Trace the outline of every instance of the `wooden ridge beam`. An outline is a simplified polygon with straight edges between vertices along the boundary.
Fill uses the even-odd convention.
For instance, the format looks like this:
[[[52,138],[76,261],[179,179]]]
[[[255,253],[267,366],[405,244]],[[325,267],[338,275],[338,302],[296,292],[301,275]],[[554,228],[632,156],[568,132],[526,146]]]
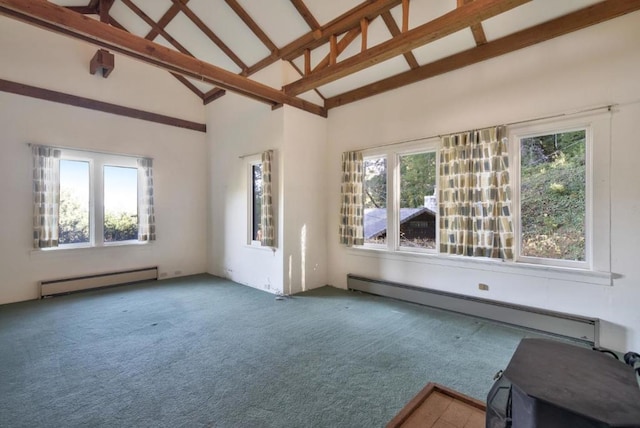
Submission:
[[[0,0],[0,13],[16,19],[88,42],[130,56],[172,72],[197,79],[271,104],[287,104],[326,117],[326,109],[304,100],[286,95],[281,91],[176,51],[108,25],[45,1],[35,0]]]
[[[327,99],[324,106],[328,109],[337,107],[423,80],[493,58],[552,39],[635,11],[640,10],[640,1],[634,0],[606,0],[574,12],[487,43],[422,66],[417,69],[408,71],[378,82],[373,83]]]
[[[479,22],[526,3],[532,0],[476,0],[473,2],[462,6],[442,16],[371,48],[366,51],[344,60],[337,64],[304,77],[285,86],[284,90],[287,95],[293,96],[331,82],[389,59],[426,44],[442,38]]]
[[[0,79],[0,91],[44,100],[79,107],[99,111],[122,116],[168,125],[202,132],[206,132],[206,125],[186,120],[132,108],[83,97],[14,82]]]

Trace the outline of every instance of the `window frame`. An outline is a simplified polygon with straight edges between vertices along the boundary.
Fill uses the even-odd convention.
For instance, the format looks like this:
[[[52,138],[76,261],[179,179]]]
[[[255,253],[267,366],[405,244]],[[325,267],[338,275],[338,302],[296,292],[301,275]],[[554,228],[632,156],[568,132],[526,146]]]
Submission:
[[[435,137],[399,144],[395,144],[377,148],[363,150],[363,160],[386,158],[387,164],[387,237],[386,244],[365,243],[357,248],[378,250],[401,253],[438,254],[439,242],[439,210],[436,210],[435,230],[436,242],[436,248],[432,249],[427,248],[400,246],[400,195],[401,191],[400,160],[402,156],[433,152],[436,158],[436,193],[438,188],[439,152],[441,143],[439,138]]]
[[[262,165],[262,160],[261,155],[256,155],[246,157],[247,199],[247,228],[246,245],[253,247],[263,247],[261,241],[254,239],[253,221],[254,211],[254,178],[253,167],[257,165]]]
[[[89,162],[89,242],[83,243],[60,244],[56,247],[48,248],[44,250],[62,250],[82,248],[93,248],[132,245],[139,245],[148,244],[149,241],[140,242],[136,239],[120,241],[106,242],[104,238],[104,221],[105,217],[104,206],[104,166],[134,168],[138,172],[137,157],[126,155],[121,155],[64,148],[60,148],[61,153],[60,160]],[[139,217],[139,210],[142,184],[138,174],[136,191],[137,195],[137,203],[136,212]]]
[[[514,256],[513,260],[494,259],[443,254],[439,252],[440,232],[436,229],[437,242],[435,251],[417,251],[413,248],[408,251],[396,246],[366,244],[345,249],[354,255],[374,257],[395,261],[405,261],[457,268],[461,267],[484,271],[522,275],[596,285],[611,286],[614,275],[611,271],[611,131],[612,111],[600,109],[514,124],[507,127],[507,136],[509,140],[509,173],[512,178],[512,208],[518,207],[518,213],[513,213],[514,229],[514,250],[520,251],[519,229],[515,229],[520,220],[519,205],[520,191],[519,172],[520,140],[517,136],[552,133],[567,130],[588,129],[585,163],[588,172],[586,186],[589,204],[585,213],[585,238],[590,240],[589,249],[585,248],[585,256],[589,261],[576,264],[556,263],[551,259],[551,263],[537,263],[533,260]],[[428,151],[429,145],[424,142],[431,142],[435,148],[438,173],[436,180],[439,181],[441,140],[438,136],[405,144],[393,144],[362,150],[364,159],[387,156],[387,183],[389,187],[391,170],[389,156],[404,153]],[[440,226],[440,213],[438,208],[435,228]]]

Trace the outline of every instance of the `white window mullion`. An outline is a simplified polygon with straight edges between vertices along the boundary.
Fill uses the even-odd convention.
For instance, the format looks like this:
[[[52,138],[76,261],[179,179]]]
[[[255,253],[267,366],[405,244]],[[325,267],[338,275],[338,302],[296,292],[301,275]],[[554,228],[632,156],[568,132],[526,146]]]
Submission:
[[[92,206],[94,222],[93,223],[93,230],[94,246],[104,246],[104,177],[103,173],[104,167],[104,163],[100,160],[95,160],[93,163],[93,171],[92,176],[93,180],[92,184],[93,196],[93,201]]]

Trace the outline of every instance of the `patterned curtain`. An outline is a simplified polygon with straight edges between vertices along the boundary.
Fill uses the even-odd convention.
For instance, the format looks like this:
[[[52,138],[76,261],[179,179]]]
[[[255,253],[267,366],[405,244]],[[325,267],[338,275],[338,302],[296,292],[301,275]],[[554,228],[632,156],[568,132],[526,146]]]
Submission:
[[[49,248],[58,246],[59,228],[60,180],[60,150],[50,147],[33,145],[32,149],[33,161],[33,194],[34,198],[33,213],[33,248]]]
[[[138,241],[156,241],[155,224],[154,199],[153,166],[152,159],[146,158],[137,159],[138,171],[138,180],[140,184],[141,194],[139,199],[138,214]]]
[[[342,156],[341,208],[340,210],[339,243],[350,246],[364,244],[364,238],[363,215],[364,207],[363,184],[363,157],[362,152],[345,152]]]
[[[272,188],[272,172],[273,150],[269,150],[262,153],[262,188],[261,211],[261,220],[262,232],[261,245],[271,247],[275,247],[275,233],[273,209]]]
[[[440,152],[439,201],[440,207],[440,253],[508,259],[513,259],[513,232],[511,216],[511,193],[509,183],[507,141],[505,127],[494,127],[475,131],[450,135],[442,138],[442,148]]]

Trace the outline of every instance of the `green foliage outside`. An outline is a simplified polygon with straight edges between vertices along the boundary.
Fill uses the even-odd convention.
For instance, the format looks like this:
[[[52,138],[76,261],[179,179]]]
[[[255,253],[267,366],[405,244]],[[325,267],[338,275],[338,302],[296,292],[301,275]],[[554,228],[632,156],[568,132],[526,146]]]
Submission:
[[[585,155],[585,131],[577,131],[521,139],[521,196],[522,254],[527,256],[580,261],[585,260],[585,184],[586,180]]]
[[[364,208],[386,208],[387,204],[387,165],[386,158],[364,160]]]
[[[83,243],[90,242],[89,217],[88,206],[83,206],[76,196],[71,193],[68,189],[61,189],[59,219],[59,244]],[[132,240],[137,239],[138,232],[137,215],[133,215],[122,212],[119,213],[107,212],[104,219],[104,238],[105,242]]]
[[[405,208],[418,208],[424,206],[424,197],[433,195],[436,183],[436,153],[433,152],[401,156],[400,161],[401,186],[400,199],[400,207]]]

